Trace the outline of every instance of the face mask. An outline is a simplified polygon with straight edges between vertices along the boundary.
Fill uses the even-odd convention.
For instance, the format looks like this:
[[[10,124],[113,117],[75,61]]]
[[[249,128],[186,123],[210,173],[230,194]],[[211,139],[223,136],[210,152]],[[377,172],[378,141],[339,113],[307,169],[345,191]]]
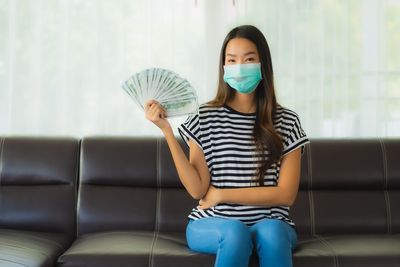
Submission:
[[[261,73],[261,63],[252,63],[250,64],[242,64],[228,65],[224,65],[224,81],[239,92],[241,93],[248,94],[254,91],[262,78]]]

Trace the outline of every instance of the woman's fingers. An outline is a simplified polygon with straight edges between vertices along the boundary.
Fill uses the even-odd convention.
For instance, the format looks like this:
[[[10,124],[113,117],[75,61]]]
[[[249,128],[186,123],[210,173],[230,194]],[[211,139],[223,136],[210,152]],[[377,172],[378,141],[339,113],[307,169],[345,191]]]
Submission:
[[[151,99],[145,102],[145,111],[149,109],[152,105],[152,104],[157,103],[159,102],[155,101],[157,100]]]
[[[199,200],[199,205],[196,207],[203,210],[211,208],[213,206],[209,206],[211,205],[202,199]]]
[[[152,122],[161,129],[166,129],[171,126],[166,118],[167,117],[167,113],[164,107],[155,100],[153,99],[146,101],[144,107],[145,111],[145,118]]]
[[[162,108],[160,111],[160,118],[166,118],[167,116],[167,111],[166,113],[165,109]]]
[[[153,109],[157,107],[159,107],[164,114],[168,114],[167,113],[163,106],[159,104],[156,100],[152,99],[150,100],[148,100],[145,104],[145,111],[149,110],[153,108]]]
[[[157,110],[159,114],[160,119],[161,118],[165,118],[167,117],[167,113],[165,109],[159,104],[157,104]]]
[[[153,118],[157,118],[161,117],[159,115],[162,111],[159,104],[153,103],[155,104],[152,104],[149,111]]]
[[[157,103],[155,105],[157,106],[160,111],[160,113],[164,114],[165,116],[167,114],[166,110],[164,108],[161,104]]]
[[[167,113],[166,112],[164,108],[159,104],[155,102],[151,102],[153,103],[149,103],[149,105],[147,108],[146,113],[146,117],[151,120],[154,121],[155,121],[161,118],[166,118]]]
[[[149,108],[148,112],[148,116],[151,121],[154,121],[159,118],[156,117],[157,110],[157,107],[154,105],[153,105]]]

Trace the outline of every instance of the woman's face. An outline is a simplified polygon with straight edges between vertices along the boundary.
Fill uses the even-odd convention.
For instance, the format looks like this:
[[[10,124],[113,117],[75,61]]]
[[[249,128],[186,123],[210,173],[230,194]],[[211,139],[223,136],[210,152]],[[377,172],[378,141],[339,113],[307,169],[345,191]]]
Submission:
[[[225,65],[243,64],[250,63],[258,63],[260,62],[258,53],[257,48],[255,44],[249,40],[244,38],[232,38],[227,44],[225,51]]]

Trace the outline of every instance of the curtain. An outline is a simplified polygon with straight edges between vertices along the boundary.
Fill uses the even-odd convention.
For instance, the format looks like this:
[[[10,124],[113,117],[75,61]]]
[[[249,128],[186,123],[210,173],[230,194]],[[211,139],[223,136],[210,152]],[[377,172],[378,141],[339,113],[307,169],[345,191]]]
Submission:
[[[56,136],[121,135],[130,136],[161,135],[161,131],[144,117],[143,113],[121,88],[121,84],[134,73],[150,67],[160,67],[170,69],[187,79],[197,91],[200,104],[215,97],[217,82],[219,53],[222,42],[229,30],[238,25],[251,24],[259,28],[267,38],[271,51],[278,102],[298,113],[306,133],[311,137],[379,137],[400,136],[400,1],[390,0],[281,0],[112,0],[0,0],[0,135],[47,135]],[[186,117],[170,118],[174,130]]]

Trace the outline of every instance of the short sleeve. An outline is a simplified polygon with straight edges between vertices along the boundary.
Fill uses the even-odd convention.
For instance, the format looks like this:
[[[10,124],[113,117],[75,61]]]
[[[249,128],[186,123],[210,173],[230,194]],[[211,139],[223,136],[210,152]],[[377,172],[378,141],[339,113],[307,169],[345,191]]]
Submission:
[[[178,128],[178,131],[182,138],[189,147],[189,141],[190,139],[194,141],[200,148],[204,148],[202,147],[201,138],[201,132],[199,115],[200,114],[196,113],[188,116],[185,122],[181,124]]]
[[[296,149],[300,147],[301,147],[301,152],[302,156],[304,154],[304,150],[305,144],[309,143],[310,142],[303,129],[302,129],[299,117],[296,113],[293,113],[293,120],[291,120],[290,130],[284,134],[283,139],[283,149],[282,156],[283,156]]]

